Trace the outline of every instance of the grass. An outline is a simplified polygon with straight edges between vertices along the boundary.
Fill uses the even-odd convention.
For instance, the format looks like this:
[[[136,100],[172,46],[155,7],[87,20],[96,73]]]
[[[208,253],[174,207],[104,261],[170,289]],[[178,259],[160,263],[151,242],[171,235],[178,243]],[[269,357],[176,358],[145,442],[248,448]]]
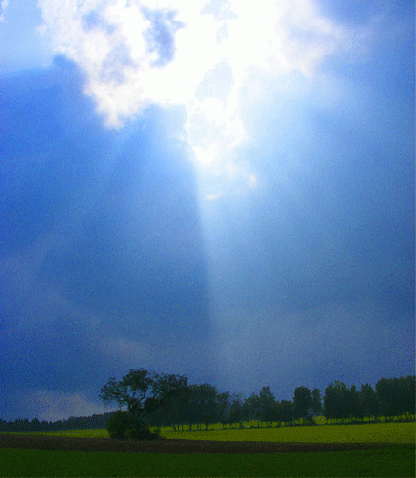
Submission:
[[[414,476],[415,471],[413,450],[399,447],[393,447],[388,449],[333,452],[317,452],[278,454],[269,453],[261,454],[190,454],[186,455],[170,454],[122,454],[102,452],[74,452],[10,449],[0,450],[1,476],[64,476],[68,477],[101,476],[113,477],[121,476],[154,477],[158,476],[171,477],[186,476],[190,477],[225,476],[236,477],[241,476],[260,477],[269,476],[285,477],[292,476],[303,477],[307,476],[320,477],[405,477]]]
[[[276,476],[285,477],[289,476],[338,477],[404,477],[415,476],[415,423],[381,423],[357,426],[347,425],[324,427],[302,427],[294,428],[234,430],[202,432],[163,432],[162,435],[171,438],[177,438],[225,440],[248,440],[320,442],[368,442],[373,441],[391,443],[391,447],[375,450],[362,450],[325,452],[237,454],[145,454],[97,452],[72,452],[16,449],[6,448],[0,450],[0,476],[149,476],[205,476]],[[50,432],[49,435],[96,437],[106,437],[106,430],[77,430],[61,432]]]

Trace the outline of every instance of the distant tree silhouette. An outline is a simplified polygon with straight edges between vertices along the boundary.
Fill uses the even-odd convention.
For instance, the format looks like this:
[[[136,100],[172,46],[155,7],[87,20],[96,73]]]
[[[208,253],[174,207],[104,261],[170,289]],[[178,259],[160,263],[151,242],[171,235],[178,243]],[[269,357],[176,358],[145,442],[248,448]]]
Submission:
[[[380,406],[381,413],[386,416],[394,416],[406,413],[415,413],[415,376],[407,376],[409,377],[404,377],[388,379],[384,378],[380,379],[376,384],[376,391]]]
[[[261,411],[260,400],[259,396],[258,396],[253,392],[245,401],[245,407],[249,412],[249,419],[257,421],[257,427],[260,427]]]
[[[358,416],[359,418],[370,417],[374,417],[378,416],[380,407],[379,406],[379,402],[376,391],[372,387],[370,384],[367,383],[362,385],[359,394],[359,407]]]
[[[347,387],[345,383],[339,381],[335,381],[328,386],[325,390],[324,403],[324,409],[325,417],[331,419],[344,419],[345,424],[345,419],[348,415],[348,391]]]
[[[147,423],[158,426],[174,426],[177,431],[185,424],[189,426],[214,423],[231,424],[239,423],[243,427],[243,421],[256,420],[260,427],[260,421],[265,422],[270,426],[272,421],[277,421],[279,427],[283,421],[287,426],[306,411],[306,417],[321,414],[328,419],[357,419],[362,422],[365,417],[375,420],[384,415],[388,420],[398,416],[400,420],[415,420],[415,375],[397,378],[383,378],[378,381],[374,390],[370,384],[362,384],[359,392],[353,384],[349,390],[343,382],[335,381],[326,388],[322,406],[321,392],[316,388],[311,392],[312,406],[306,408],[309,403],[309,389],[302,387],[295,389],[293,402],[285,400],[278,402],[271,392],[269,387],[263,387],[258,395],[253,393],[247,400],[241,394],[219,393],[216,388],[208,384],[188,386],[186,377],[171,375],[160,375],[141,369],[131,370],[119,383],[112,377],[101,390],[100,398],[106,402],[115,401],[121,406],[125,406],[139,417],[146,418]],[[77,429],[104,428],[116,411],[86,417],[76,417],[72,416],[65,420],[50,422],[36,418],[31,420],[19,418],[7,421],[0,418],[0,431],[55,431]]]
[[[240,393],[236,394],[233,394],[231,403],[229,409],[228,415],[223,423],[234,424],[239,423],[239,427],[243,427],[243,420],[248,417],[245,416],[245,411],[243,407],[244,402],[242,398]]]
[[[286,400],[282,400],[279,404],[278,408],[279,414],[279,419],[287,424],[288,422],[292,422],[294,418],[293,405],[291,401]]]
[[[351,421],[356,418],[360,418],[361,411],[360,408],[359,393],[355,385],[352,385],[350,389],[348,390],[345,398],[346,400],[346,412]]]
[[[302,418],[306,418],[310,409],[312,409],[313,401],[311,392],[309,388],[303,386],[297,387],[294,391],[293,403],[293,407],[294,417],[297,419]]]
[[[222,423],[223,424],[227,422],[229,418],[230,410],[230,393],[229,391],[218,394],[217,399],[217,421]]]
[[[402,393],[403,399],[404,411],[406,415],[410,414],[414,415],[415,413],[416,400],[415,394],[416,396],[416,376],[408,376],[405,378],[401,378]]]
[[[259,394],[259,398],[260,416],[261,421],[268,423],[270,428],[272,422],[277,420],[277,407],[275,397],[271,391],[269,386],[264,386],[261,390]]]
[[[188,407],[198,426],[199,431],[201,424],[204,424],[207,429],[209,423],[214,423],[219,419],[217,397],[218,393],[216,387],[206,383],[199,385],[190,385],[191,394],[187,406]]]

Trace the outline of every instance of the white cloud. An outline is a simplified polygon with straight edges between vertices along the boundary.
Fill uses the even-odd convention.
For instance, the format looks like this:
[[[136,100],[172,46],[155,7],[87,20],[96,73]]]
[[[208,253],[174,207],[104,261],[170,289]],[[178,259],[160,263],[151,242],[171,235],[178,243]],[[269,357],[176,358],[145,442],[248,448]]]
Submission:
[[[6,21],[5,20],[4,15],[6,10],[9,5],[9,0],[2,0],[1,4],[0,5],[0,22]]]
[[[75,61],[86,74],[85,92],[96,100],[98,111],[105,116],[107,127],[121,128],[125,121],[137,114],[150,104],[165,106],[185,103],[187,112],[186,131],[184,135],[205,182],[205,193],[211,198],[222,195],[216,178],[226,177],[228,181],[243,181],[247,187],[255,187],[257,180],[253,171],[245,164],[241,164],[235,154],[236,148],[250,139],[241,118],[240,110],[245,100],[241,95],[241,87],[256,88],[256,75],[267,73],[270,82],[294,72],[310,77],[319,63],[330,54],[349,48],[351,35],[342,28],[320,15],[313,0],[259,0],[255,2],[236,0],[166,0],[157,2],[146,0],[90,0],[82,2],[75,0],[39,0],[43,18],[43,31],[51,36],[55,52],[63,54]]]

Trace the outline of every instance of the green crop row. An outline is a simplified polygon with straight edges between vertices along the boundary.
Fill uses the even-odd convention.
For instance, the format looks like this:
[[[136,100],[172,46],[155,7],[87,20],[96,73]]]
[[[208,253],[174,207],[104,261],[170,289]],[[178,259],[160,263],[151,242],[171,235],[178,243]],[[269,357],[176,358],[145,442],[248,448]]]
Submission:
[[[101,476],[170,477],[180,476],[203,477],[215,476],[230,477],[246,476],[255,477],[277,477],[298,476],[331,477],[337,476],[348,477],[405,477],[414,476],[414,449],[396,446],[374,450],[337,451],[329,452],[238,454],[207,454],[129,453],[85,452],[74,452],[18,449],[0,449],[0,476],[58,476],[97,477]]]

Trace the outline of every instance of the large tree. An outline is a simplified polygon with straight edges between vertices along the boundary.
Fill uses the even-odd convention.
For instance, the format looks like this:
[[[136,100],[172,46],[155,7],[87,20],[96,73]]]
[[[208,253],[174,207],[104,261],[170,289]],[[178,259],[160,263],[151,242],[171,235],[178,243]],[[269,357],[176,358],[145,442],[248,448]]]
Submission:
[[[294,417],[293,404],[291,401],[285,400],[281,400],[281,401],[278,405],[278,416],[279,425],[280,427],[281,421],[285,422],[286,427],[290,421],[291,422],[292,422]]]
[[[181,397],[176,396],[172,396],[167,399],[166,405],[149,414],[148,418],[151,423],[155,423],[159,426],[172,426],[176,431],[180,431],[181,427],[183,432],[183,424],[187,422],[188,418],[186,402],[185,397],[181,395]]]
[[[374,417],[378,416],[379,412],[379,403],[377,395],[373,388],[370,384],[366,383],[361,385],[361,389],[359,393],[359,418],[363,419],[365,417]]]
[[[386,416],[391,416],[400,415],[406,413],[414,413],[415,395],[415,376],[408,376],[407,378],[403,377],[390,379],[382,378],[376,384],[376,392],[380,405],[382,414]]]
[[[217,401],[218,393],[216,387],[206,383],[199,385],[191,385],[189,388],[191,392],[187,406],[189,413],[190,422],[189,425],[191,428],[191,423],[198,423],[198,429],[200,429],[201,424],[204,424],[206,429],[208,429],[208,424],[217,422],[219,418],[219,409]]]
[[[271,428],[271,422],[275,421],[278,417],[277,408],[275,397],[271,391],[269,386],[264,386],[261,390],[259,394],[260,416],[261,420],[267,424]]]
[[[120,407],[127,406],[128,411],[134,418],[143,419],[145,416],[159,408],[167,405],[171,397],[181,395],[187,387],[187,377],[173,374],[158,374],[154,372],[150,372],[143,368],[138,370],[131,369],[119,382],[112,376],[100,391],[99,398],[106,403],[116,401]],[[147,396],[149,389],[153,396]]]
[[[293,405],[295,418],[299,419],[300,418],[304,419],[307,417],[309,410],[311,410],[313,405],[313,401],[311,392],[309,388],[301,386],[302,387],[298,387],[294,390]]]
[[[349,405],[348,401],[349,397],[349,390],[345,383],[339,381],[335,381],[328,386],[325,390],[324,403],[324,411],[326,419],[338,419],[343,418],[345,424],[345,418],[349,415],[348,411],[349,409]]]
[[[346,409],[348,417],[352,420],[361,418],[361,422],[363,417],[360,417],[361,413],[361,408],[360,404],[359,393],[355,385],[352,385],[350,389],[347,391],[346,400]]]

